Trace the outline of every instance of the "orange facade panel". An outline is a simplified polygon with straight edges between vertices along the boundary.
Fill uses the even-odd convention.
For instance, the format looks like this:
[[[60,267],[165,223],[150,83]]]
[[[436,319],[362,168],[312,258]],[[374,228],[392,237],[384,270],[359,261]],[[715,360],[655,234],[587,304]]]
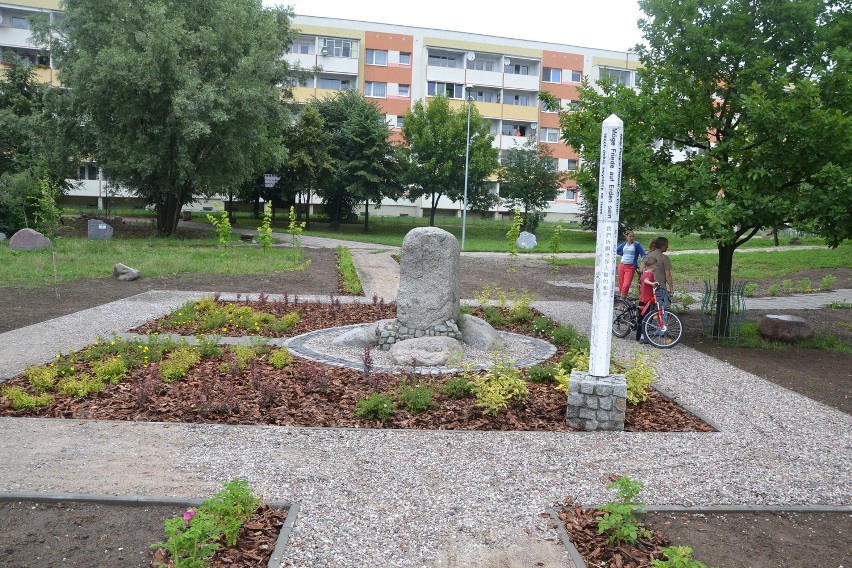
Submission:
[[[398,66],[390,65],[386,66],[380,65],[364,65],[364,79],[367,81],[373,81],[411,85],[412,81],[411,79],[412,75],[411,66]]]
[[[413,49],[413,36],[402,34],[394,34],[382,32],[368,32],[365,33],[365,48],[384,50],[391,50],[411,53]]]
[[[376,102],[380,109],[386,114],[390,114],[399,116],[403,116],[409,112],[411,105],[410,99],[401,97],[390,97],[388,98],[369,98],[370,101]]]
[[[584,59],[583,55],[551,51],[543,51],[542,56],[542,66],[561,69],[568,69],[583,72]]]
[[[551,149],[553,158],[579,159],[579,154],[572,148],[561,142],[557,144],[548,144],[548,147]]]

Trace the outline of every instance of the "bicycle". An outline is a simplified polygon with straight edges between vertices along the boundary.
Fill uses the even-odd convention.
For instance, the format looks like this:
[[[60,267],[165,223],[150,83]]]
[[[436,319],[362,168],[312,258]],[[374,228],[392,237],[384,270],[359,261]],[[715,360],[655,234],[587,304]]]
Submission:
[[[677,315],[665,309],[657,294],[658,287],[654,286],[654,301],[640,308],[637,298],[614,298],[614,315],[612,327],[612,332],[616,337],[623,338],[636,331],[638,324],[642,322],[645,339],[652,345],[659,348],[670,348],[676,345],[682,338],[683,330],[681,321]]]

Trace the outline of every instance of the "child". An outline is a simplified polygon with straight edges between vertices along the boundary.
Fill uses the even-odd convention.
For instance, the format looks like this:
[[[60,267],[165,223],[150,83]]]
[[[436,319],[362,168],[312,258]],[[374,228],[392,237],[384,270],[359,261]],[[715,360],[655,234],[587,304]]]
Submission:
[[[642,274],[640,280],[640,292],[639,303],[640,309],[649,303],[654,302],[654,288],[657,284],[654,275],[654,269],[657,263],[657,259],[653,256],[648,255],[644,258]],[[637,341],[644,341],[643,330],[644,317],[640,314],[636,334]]]

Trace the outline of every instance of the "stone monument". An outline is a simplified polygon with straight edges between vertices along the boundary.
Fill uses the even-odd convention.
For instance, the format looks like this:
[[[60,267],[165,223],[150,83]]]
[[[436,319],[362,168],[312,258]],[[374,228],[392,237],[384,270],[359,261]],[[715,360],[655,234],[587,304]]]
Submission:
[[[101,220],[97,219],[89,219],[87,223],[88,239],[96,239],[107,240],[112,238],[113,234],[113,227]]]
[[[24,228],[13,234],[9,242],[9,246],[11,250],[33,250],[52,246],[51,240],[41,233],[29,228]]]
[[[597,218],[597,232],[594,292],[591,331],[590,367],[588,373],[572,371],[566,421],[569,426],[585,430],[623,430],[626,405],[626,381],[624,375],[610,375],[611,335],[612,324],[615,264],[615,250],[617,246],[623,142],[623,121],[613,114],[604,121],[602,127]]]

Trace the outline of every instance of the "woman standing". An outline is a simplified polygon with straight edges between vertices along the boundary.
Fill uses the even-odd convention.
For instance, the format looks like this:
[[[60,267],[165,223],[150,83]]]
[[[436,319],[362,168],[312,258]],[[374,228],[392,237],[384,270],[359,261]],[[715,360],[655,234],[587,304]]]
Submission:
[[[641,244],[635,241],[634,233],[630,231],[625,232],[626,241],[618,245],[616,254],[621,257],[617,271],[617,279],[620,296],[627,297],[633,278],[634,274],[638,269],[640,257],[644,259],[646,253]]]

